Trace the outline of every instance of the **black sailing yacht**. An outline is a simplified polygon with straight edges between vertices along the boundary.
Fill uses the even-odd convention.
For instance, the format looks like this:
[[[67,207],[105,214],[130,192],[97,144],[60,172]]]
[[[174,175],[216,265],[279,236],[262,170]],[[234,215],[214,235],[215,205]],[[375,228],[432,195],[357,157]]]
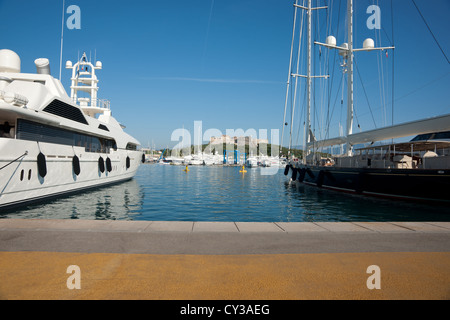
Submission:
[[[302,160],[291,159],[286,166],[284,173],[290,180],[322,188],[364,195],[438,202],[450,202],[450,114],[415,121],[353,134],[353,87],[354,53],[359,51],[390,50],[395,47],[375,47],[373,39],[366,39],[361,49],[354,48],[353,39],[353,0],[347,0],[347,43],[337,46],[334,36],[328,36],[325,43],[314,42],[315,45],[338,50],[343,60],[342,66],[347,76],[347,125],[346,134],[339,137],[317,141],[311,129],[311,83],[314,78],[329,77],[312,74],[311,58],[312,52],[311,22],[313,10],[323,9],[327,7],[312,7],[312,0],[307,0],[307,6],[299,4],[297,0],[294,7],[296,18],[298,10],[303,10],[307,17],[308,47],[307,75],[301,75],[293,72],[292,49],[294,45],[295,18],[288,79],[302,77],[307,79],[307,107],[305,121],[305,139]],[[318,152],[319,148],[338,146],[345,146],[345,152],[338,155],[326,155]],[[394,139],[407,137],[416,136],[411,141],[393,144]],[[288,98],[290,79],[288,81],[285,110],[285,119]],[[390,140],[386,145],[378,143]],[[369,146],[354,148],[365,144]]]

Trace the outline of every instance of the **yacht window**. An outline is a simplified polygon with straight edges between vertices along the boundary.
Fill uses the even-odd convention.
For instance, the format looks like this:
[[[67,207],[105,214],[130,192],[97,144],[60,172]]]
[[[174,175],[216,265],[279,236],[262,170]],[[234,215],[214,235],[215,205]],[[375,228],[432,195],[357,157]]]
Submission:
[[[13,128],[7,121],[0,125],[0,137],[9,138],[13,138],[14,136],[13,132],[14,132]]]
[[[448,132],[442,132],[423,134],[419,135],[412,139],[411,141],[422,141],[435,140],[439,140],[450,139],[450,131],[446,131]]]
[[[117,151],[117,145],[114,139],[107,139],[88,135],[45,125],[22,119],[18,119],[18,123],[17,138],[24,140],[44,142],[66,145],[84,147],[86,152],[110,153],[111,148]]]
[[[127,150],[137,150],[137,145],[133,143],[128,143],[126,147]]]
[[[97,127],[100,129],[107,131],[109,131],[109,130],[105,125],[101,124]]]
[[[63,102],[55,99],[48,106],[43,109],[43,111],[62,117],[71,120],[84,124],[88,125],[88,123],[85,118],[81,110],[78,108]]]
[[[419,135],[412,139],[411,141],[425,141],[430,139],[431,135],[432,134],[423,134]]]
[[[450,131],[446,132],[442,132],[436,133],[433,139],[439,140],[450,139]]]

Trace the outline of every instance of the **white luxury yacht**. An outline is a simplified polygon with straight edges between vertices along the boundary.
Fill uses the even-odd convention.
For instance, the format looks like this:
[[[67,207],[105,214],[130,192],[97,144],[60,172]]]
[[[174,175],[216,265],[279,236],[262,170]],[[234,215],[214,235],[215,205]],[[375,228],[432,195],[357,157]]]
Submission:
[[[145,160],[143,152],[137,150],[139,142],[123,131],[123,127],[112,117],[109,102],[97,99],[98,81],[95,72],[103,67],[99,60],[94,65],[86,59],[86,54],[74,65],[68,60],[65,68],[72,69],[71,86],[71,97],[68,96],[61,82],[50,75],[49,59],[40,58],[35,60],[37,74],[20,73],[21,63],[19,56],[13,51],[5,49],[0,51],[0,209],[32,202],[68,193],[127,180],[133,178],[141,162]],[[78,97],[78,91],[87,92],[91,97]]]

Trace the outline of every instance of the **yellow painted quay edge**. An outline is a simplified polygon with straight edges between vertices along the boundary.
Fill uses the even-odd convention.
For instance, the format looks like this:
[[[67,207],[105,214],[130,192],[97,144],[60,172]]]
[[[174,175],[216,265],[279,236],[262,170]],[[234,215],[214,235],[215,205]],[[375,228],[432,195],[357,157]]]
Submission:
[[[83,253],[48,252],[0,252],[0,299],[143,299],[184,300],[233,299],[256,300],[363,299],[433,299],[446,300],[450,298],[450,253],[437,252],[411,253],[400,252],[378,253],[343,253],[228,255],[174,255],[146,254]],[[367,283],[370,276],[366,268],[376,264],[380,269],[380,289],[369,289]],[[69,289],[73,272],[68,272],[68,266],[79,266],[79,289]]]

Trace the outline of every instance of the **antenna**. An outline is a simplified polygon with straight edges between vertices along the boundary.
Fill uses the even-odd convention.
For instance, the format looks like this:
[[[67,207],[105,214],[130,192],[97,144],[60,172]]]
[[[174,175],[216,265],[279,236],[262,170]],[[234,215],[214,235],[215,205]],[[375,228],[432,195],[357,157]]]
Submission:
[[[353,124],[353,72],[354,52],[365,51],[381,50],[381,51],[395,48],[394,46],[386,47],[374,47],[374,41],[370,38],[365,40],[363,43],[363,48],[354,48],[353,37],[353,0],[347,0],[347,31],[348,43],[345,43],[340,46],[336,46],[336,39],[332,36],[328,36],[326,39],[326,43],[322,43],[314,41],[315,44],[334,49],[338,49],[340,54],[344,59],[347,75],[347,128],[346,132],[347,148],[347,155],[352,155],[352,147],[348,140],[349,136],[353,134],[352,128]]]
[[[64,21],[65,13],[65,0],[63,0],[62,20],[61,35],[61,39],[60,56],[60,66],[59,79],[61,82],[62,64],[63,46]]]

